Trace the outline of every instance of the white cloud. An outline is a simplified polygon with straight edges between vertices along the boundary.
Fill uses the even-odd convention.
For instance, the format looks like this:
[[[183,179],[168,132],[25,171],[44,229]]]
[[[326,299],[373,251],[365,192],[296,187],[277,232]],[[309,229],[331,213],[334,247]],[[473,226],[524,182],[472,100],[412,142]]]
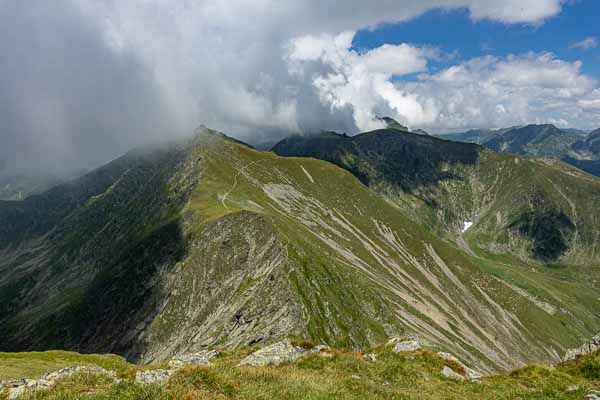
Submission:
[[[414,95],[398,89],[392,82],[392,76],[411,74],[424,71],[427,65],[427,59],[436,53],[427,48],[419,48],[405,44],[395,45],[385,45],[363,53],[351,50],[352,38],[347,32],[337,36],[323,35],[316,37],[303,37],[293,40],[290,49],[290,70],[293,74],[303,70],[309,62],[315,73],[310,78],[323,104],[330,107],[333,111],[348,108],[352,109],[355,125],[361,130],[380,128],[382,124],[376,116],[392,114],[402,122],[429,123],[435,116],[435,111],[430,101],[422,105]]]
[[[330,36],[304,37],[292,43],[290,58],[292,71],[312,71],[311,79],[322,103],[334,110],[351,110],[355,124],[361,130],[375,129],[381,125],[375,116],[388,115],[411,127],[420,127],[431,130],[461,129],[475,127],[499,127],[530,123],[551,123],[562,126],[594,127],[600,123],[600,113],[596,112],[600,96],[596,81],[581,72],[581,62],[568,62],[558,59],[551,53],[531,53],[500,58],[489,56],[472,59],[433,74],[427,74],[427,60],[436,57],[435,51],[407,45],[384,46],[361,54],[351,49],[351,42],[345,33],[343,38]],[[394,75],[404,75],[419,73],[417,82],[392,79]],[[307,43],[311,44],[309,53],[303,46]]]
[[[560,60],[550,53],[531,53],[519,56],[512,55],[502,59],[490,56],[473,59],[432,75],[422,74],[420,82],[401,85],[404,89],[416,94],[423,99],[431,99],[438,107],[439,113],[433,122],[427,127],[441,129],[454,129],[474,127],[499,127],[536,122],[592,128],[600,123],[600,113],[591,110],[600,98],[597,82],[581,72],[581,63]]]
[[[0,118],[4,123],[0,138],[0,159],[14,166],[21,160],[37,159],[40,165],[79,168],[93,158],[96,162],[113,157],[116,153],[146,140],[146,133],[185,132],[202,123],[236,135],[242,139],[264,135],[280,135],[284,132],[323,129],[334,129],[354,132],[358,127],[370,126],[374,112],[396,113],[415,123],[432,124],[441,119],[438,112],[446,109],[441,97],[393,83],[392,76],[426,71],[427,60],[436,56],[430,49],[409,45],[385,46],[362,55],[348,51],[354,31],[387,22],[403,22],[432,9],[467,9],[473,19],[490,19],[507,23],[538,24],[560,12],[562,0],[381,0],[377,1],[339,0],[214,0],[194,1],[142,0],[116,1],[66,0],[49,5],[42,1],[13,2],[0,0],[0,20],[4,33],[0,39],[1,62],[0,91],[9,107],[0,107]],[[295,44],[297,61],[289,59],[291,42]],[[471,112],[478,117],[478,107],[473,107]]]
[[[577,48],[585,50],[590,50],[588,49],[596,48],[598,45],[598,39],[595,37],[588,37],[580,41],[574,43],[570,45],[570,48]]]

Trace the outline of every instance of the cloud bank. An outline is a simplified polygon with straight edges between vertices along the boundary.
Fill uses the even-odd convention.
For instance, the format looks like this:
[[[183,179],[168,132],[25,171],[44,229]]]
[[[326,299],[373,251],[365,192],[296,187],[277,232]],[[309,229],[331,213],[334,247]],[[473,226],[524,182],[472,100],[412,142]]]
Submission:
[[[365,1],[217,0],[135,0],[65,1],[57,2],[0,0],[0,94],[0,143],[0,163],[6,171],[50,171],[56,173],[97,165],[153,138],[186,133],[201,123],[227,132],[243,140],[261,141],[295,132],[331,129],[353,133],[378,126],[373,116],[387,114],[415,127],[446,129],[476,126],[493,126],[552,119],[591,128],[598,120],[600,94],[596,82],[581,73],[579,63],[567,63],[545,53],[512,56],[505,59],[485,57],[460,63],[442,72],[430,73],[428,65],[442,55],[433,47],[411,44],[386,45],[363,53],[352,49],[352,40],[357,30],[410,20],[432,9],[467,9],[473,20],[489,19],[506,23],[540,24],[560,12],[562,0],[395,0]]]

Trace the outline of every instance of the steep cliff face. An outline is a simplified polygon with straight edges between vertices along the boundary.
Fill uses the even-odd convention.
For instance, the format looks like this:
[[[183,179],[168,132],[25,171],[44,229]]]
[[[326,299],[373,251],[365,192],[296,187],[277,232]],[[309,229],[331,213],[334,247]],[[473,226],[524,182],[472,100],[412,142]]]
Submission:
[[[529,361],[558,360],[560,354],[600,328],[593,311],[599,308],[595,284],[563,270],[549,270],[537,264],[481,254],[476,256],[439,236],[438,230],[418,220],[419,211],[370,189],[348,172],[328,162],[305,158],[288,158],[257,151],[210,130],[201,130],[191,141],[130,154],[74,182],[22,202],[0,203],[0,351],[60,348],[100,352],[116,352],[144,362],[166,359],[174,355],[210,347],[235,347],[292,336],[352,349],[380,343],[392,336],[413,333],[429,345],[451,351],[483,370],[506,369]],[[418,175],[427,182],[451,182],[457,170],[445,170],[448,163],[477,165],[481,156],[476,146],[452,159],[431,147],[434,156],[427,162],[439,169]],[[423,192],[415,177],[406,175],[415,200],[434,194]],[[514,229],[536,232],[534,215]],[[367,172],[360,178],[369,185],[378,182]],[[361,159],[348,159],[364,171]]]

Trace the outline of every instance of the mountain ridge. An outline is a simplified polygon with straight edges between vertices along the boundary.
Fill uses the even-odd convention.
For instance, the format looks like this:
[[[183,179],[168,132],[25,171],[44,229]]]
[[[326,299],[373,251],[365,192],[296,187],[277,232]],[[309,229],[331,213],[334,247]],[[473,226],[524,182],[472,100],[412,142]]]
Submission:
[[[513,260],[476,256],[441,237],[433,228],[415,222],[413,216],[359,181],[351,173],[328,162],[309,158],[283,157],[259,151],[204,128],[194,138],[182,143],[127,155],[77,181],[20,202],[0,203],[0,238],[0,291],[3,295],[0,310],[0,350],[26,350],[60,348],[91,352],[115,352],[141,362],[161,361],[175,354],[213,347],[234,348],[291,336],[355,350],[402,334],[417,334],[424,342],[447,349],[484,371],[505,370],[525,362],[558,360],[562,352],[600,329],[591,312],[598,302],[594,285],[577,277],[582,268],[552,271],[524,260],[517,269]],[[440,140],[395,130],[394,135],[438,146]],[[367,134],[358,139],[370,141],[378,136]]]
[[[598,137],[600,129],[588,133],[574,129],[560,129],[550,124],[541,125],[531,124],[521,127],[514,127],[496,130],[476,130],[438,136],[446,139],[464,142],[475,142],[498,152],[507,152],[528,157],[538,157],[559,159],[593,175],[600,176],[600,141]]]

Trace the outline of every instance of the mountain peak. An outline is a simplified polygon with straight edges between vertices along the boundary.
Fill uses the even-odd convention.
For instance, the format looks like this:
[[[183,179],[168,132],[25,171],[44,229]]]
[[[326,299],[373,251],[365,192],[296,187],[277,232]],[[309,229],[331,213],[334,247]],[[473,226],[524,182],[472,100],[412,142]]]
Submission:
[[[429,132],[426,131],[422,129],[416,129],[411,132],[416,134],[430,136]]]
[[[377,117],[378,120],[383,122],[387,124],[387,129],[394,129],[404,131],[409,131],[409,129],[405,126],[401,124],[397,121],[394,119],[390,117]]]

